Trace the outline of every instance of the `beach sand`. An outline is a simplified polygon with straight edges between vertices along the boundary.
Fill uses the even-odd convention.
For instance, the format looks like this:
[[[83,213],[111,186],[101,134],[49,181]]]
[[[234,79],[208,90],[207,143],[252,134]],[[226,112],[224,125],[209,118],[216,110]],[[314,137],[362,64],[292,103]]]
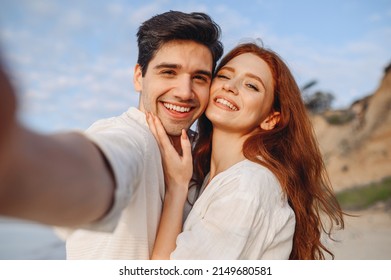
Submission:
[[[0,217],[0,260],[61,260],[65,259],[65,244],[54,232],[53,228],[48,226],[19,220]]]
[[[357,217],[345,217],[345,230],[336,233],[336,238],[340,241],[331,245],[331,248],[335,255],[335,259],[340,260],[391,260],[391,210],[385,210],[384,207],[375,207],[371,209],[360,211],[349,212]]]
[[[391,260],[391,211],[381,207],[374,207],[363,211],[349,212],[358,217],[346,217],[346,223],[345,230],[336,233],[335,235],[339,242],[328,244],[335,255],[335,260]],[[52,228],[38,224],[5,218],[0,218],[0,260],[32,260],[36,259],[47,260],[55,259],[60,260],[65,259],[65,246],[63,241],[57,237]]]

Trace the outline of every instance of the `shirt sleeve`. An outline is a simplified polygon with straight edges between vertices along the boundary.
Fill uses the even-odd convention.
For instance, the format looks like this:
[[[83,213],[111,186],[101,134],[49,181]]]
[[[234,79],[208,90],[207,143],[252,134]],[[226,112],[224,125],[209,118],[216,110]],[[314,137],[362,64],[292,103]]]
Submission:
[[[143,131],[130,124],[124,124],[119,122],[114,118],[99,121],[91,126],[86,132],[81,132],[96,145],[108,162],[114,175],[115,185],[114,201],[111,209],[103,218],[98,221],[84,225],[78,228],[90,230],[108,232],[112,232],[116,226],[123,210],[129,202],[132,195],[136,190],[144,162],[143,157],[143,152],[145,149],[145,142]],[[65,228],[57,228],[57,232],[62,238],[66,238],[75,229]]]

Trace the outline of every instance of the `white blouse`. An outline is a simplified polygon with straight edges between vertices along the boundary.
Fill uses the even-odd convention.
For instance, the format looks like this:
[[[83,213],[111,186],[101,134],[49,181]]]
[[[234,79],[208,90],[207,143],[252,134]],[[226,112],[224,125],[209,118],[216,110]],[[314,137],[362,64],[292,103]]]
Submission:
[[[171,259],[226,259],[230,260],[237,259],[288,259],[291,251],[295,226],[295,216],[284,195],[278,180],[270,170],[256,163],[247,160],[243,160],[213,178],[195,203],[185,222],[183,232],[177,237],[177,247],[171,255]]]

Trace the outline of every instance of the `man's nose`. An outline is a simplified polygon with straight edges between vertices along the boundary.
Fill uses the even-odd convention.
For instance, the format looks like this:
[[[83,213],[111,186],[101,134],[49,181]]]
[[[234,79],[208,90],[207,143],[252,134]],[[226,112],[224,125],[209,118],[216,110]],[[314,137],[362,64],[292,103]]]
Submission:
[[[192,81],[191,77],[189,77],[185,76],[178,80],[178,84],[177,88],[176,93],[175,95],[179,98],[183,100],[188,100],[192,98],[193,96],[193,92]]]

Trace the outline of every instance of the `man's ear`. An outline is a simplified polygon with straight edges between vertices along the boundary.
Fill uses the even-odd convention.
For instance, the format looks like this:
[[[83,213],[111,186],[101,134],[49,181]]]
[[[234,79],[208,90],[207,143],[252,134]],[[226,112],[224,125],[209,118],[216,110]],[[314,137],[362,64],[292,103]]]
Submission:
[[[138,64],[137,63],[134,69],[134,75],[133,79],[134,87],[137,92],[141,92],[142,90],[142,81],[143,83],[142,71],[141,66]]]
[[[274,112],[266,118],[260,125],[260,127],[264,130],[270,130],[274,128],[278,123],[280,120],[280,112]]]

